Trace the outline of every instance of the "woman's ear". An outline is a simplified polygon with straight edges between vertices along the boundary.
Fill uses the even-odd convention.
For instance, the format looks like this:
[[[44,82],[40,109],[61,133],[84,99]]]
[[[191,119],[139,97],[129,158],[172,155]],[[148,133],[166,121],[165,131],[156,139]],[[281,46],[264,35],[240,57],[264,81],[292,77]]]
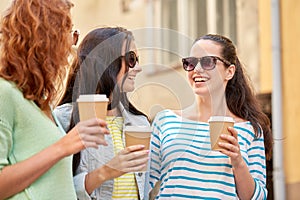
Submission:
[[[231,64],[226,70],[226,77],[225,78],[228,82],[228,80],[232,79],[233,75],[234,76],[236,68],[235,65]]]

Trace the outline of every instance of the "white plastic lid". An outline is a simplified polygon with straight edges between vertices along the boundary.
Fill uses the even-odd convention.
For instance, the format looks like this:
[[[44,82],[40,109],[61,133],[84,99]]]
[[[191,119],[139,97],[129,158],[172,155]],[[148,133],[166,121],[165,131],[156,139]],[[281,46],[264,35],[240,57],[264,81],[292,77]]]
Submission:
[[[106,96],[105,94],[83,94],[85,95],[80,95],[78,99],[77,98],[77,102],[101,102],[105,101],[103,102],[108,102],[109,100]]]
[[[235,122],[233,118],[228,116],[211,116],[208,122],[233,122],[233,123]]]
[[[133,132],[152,132],[151,126],[125,126],[124,131]]]

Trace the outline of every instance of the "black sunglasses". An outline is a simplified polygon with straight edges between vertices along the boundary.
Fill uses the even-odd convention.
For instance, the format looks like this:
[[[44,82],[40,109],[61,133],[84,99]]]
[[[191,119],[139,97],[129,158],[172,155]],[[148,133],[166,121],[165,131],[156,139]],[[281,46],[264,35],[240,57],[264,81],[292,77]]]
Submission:
[[[134,51],[130,51],[126,53],[125,52],[125,56],[120,56],[125,58],[125,62],[130,68],[134,68],[137,62],[139,62],[139,57],[137,56],[136,55]]]
[[[190,57],[184,58],[182,60],[184,70],[189,71],[190,71],[194,70],[198,63],[199,62],[200,62],[202,69],[207,70],[211,70],[215,68],[217,60],[218,60],[229,66],[232,64],[228,61],[223,59],[216,56],[207,56],[199,58],[194,57]]]

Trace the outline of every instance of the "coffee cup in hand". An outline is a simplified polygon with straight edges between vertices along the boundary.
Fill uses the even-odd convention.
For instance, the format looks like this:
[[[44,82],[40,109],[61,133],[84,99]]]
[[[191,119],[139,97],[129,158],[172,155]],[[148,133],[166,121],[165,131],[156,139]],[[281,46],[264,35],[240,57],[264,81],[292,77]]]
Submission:
[[[126,126],[124,130],[125,138],[125,143],[126,147],[127,147],[135,145],[144,145],[144,149],[142,150],[149,150],[151,134],[152,130],[150,126]],[[140,171],[143,172],[147,171],[148,163],[147,161],[147,165]]]
[[[233,127],[234,125],[234,120],[232,117],[224,116],[211,116],[209,120],[209,128],[211,145],[211,149],[214,150],[219,151],[223,149],[223,148],[218,145],[219,142],[228,142],[220,138],[220,135],[223,134],[231,135],[232,134],[228,131],[228,127]]]
[[[79,111],[80,121],[84,121],[92,118],[96,118],[103,119],[105,120],[107,113],[108,98],[103,94],[86,94],[84,95],[80,95],[78,99],[77,98],[78,107]]]
[[[134,145],[143,145],[145,146],[144,150],[148,150],[149,149],[151,134],[152,131],[150,126],[126,126],[124,130],[125,136],[125,141],[126,147]]]

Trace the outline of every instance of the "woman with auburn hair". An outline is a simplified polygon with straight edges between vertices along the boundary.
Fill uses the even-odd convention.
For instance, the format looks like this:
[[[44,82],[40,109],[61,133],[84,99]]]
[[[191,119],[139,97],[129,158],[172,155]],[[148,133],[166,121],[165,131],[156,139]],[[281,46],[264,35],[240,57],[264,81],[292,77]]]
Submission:
[[[65,74],[65,67],[68,63],[68,57],[71,51],[72,39],[71,34],[72,24],[70,10],[73,5],[69,0],[14,0],[1,19],[1,44],[0,87],[0,199],[76,199],[72,175],[72,155],[88,147],[97,148],[99,144],[106,145],[103,135],[108,133],[105,122],[100,119],[93,119],[85,121],[79,123],[66,135],[56,117],[52,112],[51,105],[56,96],[56,85],[60,85]]]

